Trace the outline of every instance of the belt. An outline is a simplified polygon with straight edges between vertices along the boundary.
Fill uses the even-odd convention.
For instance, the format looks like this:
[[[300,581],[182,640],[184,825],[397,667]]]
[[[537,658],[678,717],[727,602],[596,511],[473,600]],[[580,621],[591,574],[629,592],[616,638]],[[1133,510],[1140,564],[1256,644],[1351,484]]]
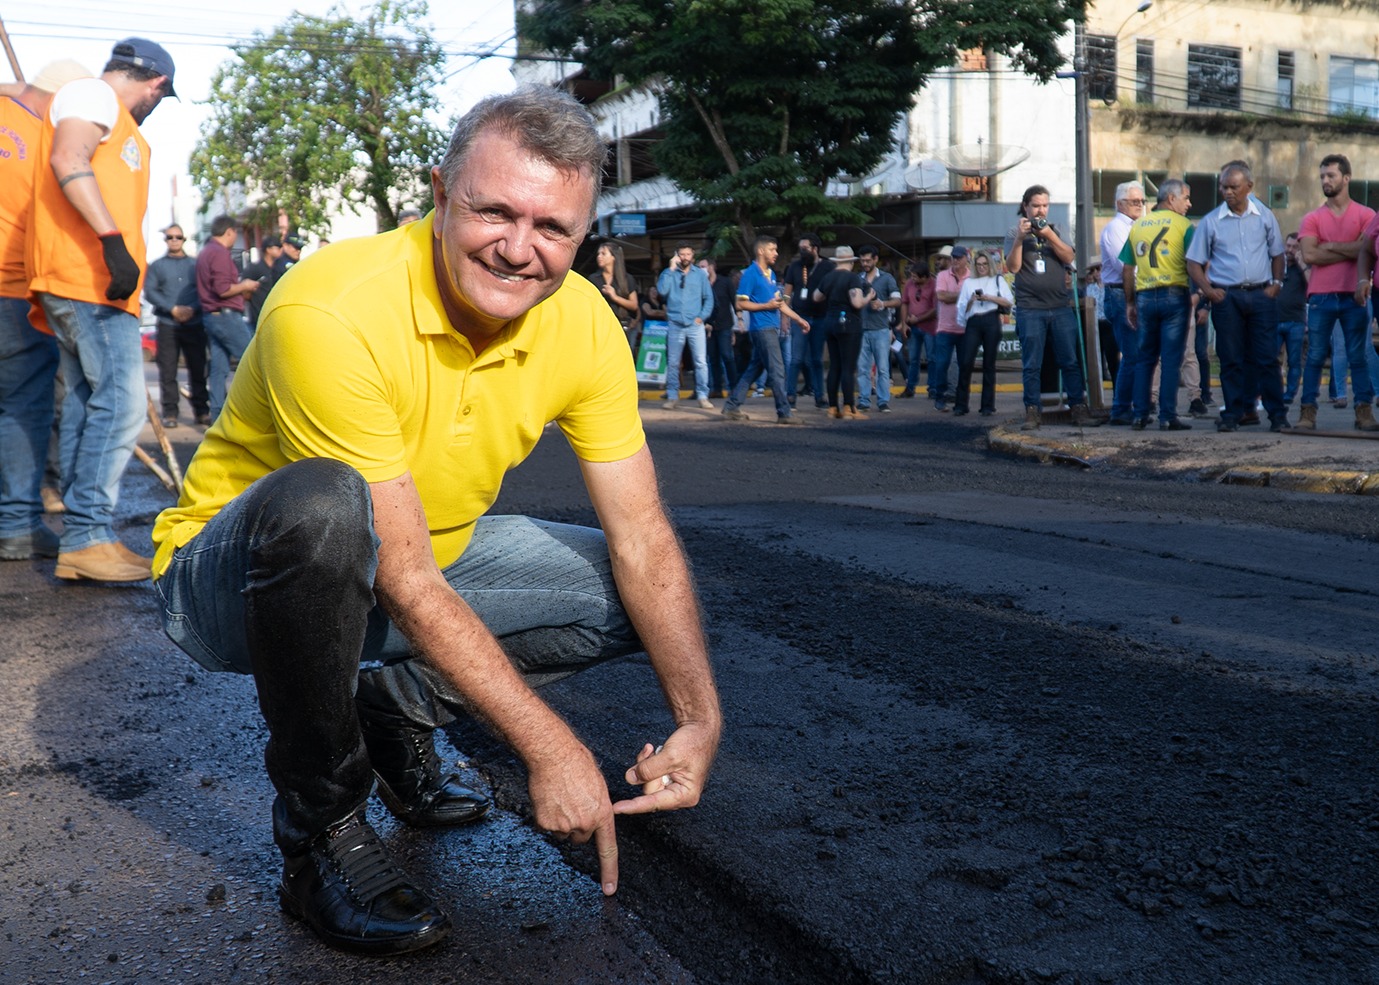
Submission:
[[[1114,290],[1123,291],[1124,287],[1123,283],[1104,283],[1103,285],[1106,290]]]
[[[1251,291],[1266,288],[1270,283],[1266,281],[1264,282],[1250,282],[1230,285],[1214,284],[1210,285],[1214,288],[1225,290],[1236,290]]]

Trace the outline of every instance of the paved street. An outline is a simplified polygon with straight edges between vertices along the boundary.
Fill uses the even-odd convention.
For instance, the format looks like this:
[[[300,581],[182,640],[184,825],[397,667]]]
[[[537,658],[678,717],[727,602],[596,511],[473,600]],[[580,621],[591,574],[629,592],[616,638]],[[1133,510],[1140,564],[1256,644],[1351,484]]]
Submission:
[[[7,945],[0,981],[265,981],[992,982],[1379,982],[1374,711],[1379,684],[1374,577],[1379,521],[1371,499],[1189,481],[1146,466],[1075,469],[992,455],[980,423],[939,414],[922,401],[895,401],[896,412],[862,423],[728,424],[716,412],[643,410],[667,497],[697,569],[729,723],[705,802],[691,812],[619,821],[623,887],[614,901],[599,898],[587,849],[556,850],[529,829],[522,772],[473,725],[452,730],[454,749],[494,787],[502,810],[473,830],[406,832],[372,809],[388,841],[454,911],[457,933],[433,953],[385,964],[330,954],[277,910],[258,717],[249,681],[202,673],[161,636],[148,590],[58,584],[37,561],[0,569],[8,652],[0,664],[1,930]],[[555,685],[546,694],[595,749],[615,790],[631,753],[669,728],[645,660],[627,660]],[[572,457],[554,431],[507,483],[499,508],[592,523]],[[124,537],[139,546],[167,495],[136,465],[127,476]],[[1000,415],[1016,417],[1018,396],[1001,394]],[[769,421],[769,400],[747,405]]]

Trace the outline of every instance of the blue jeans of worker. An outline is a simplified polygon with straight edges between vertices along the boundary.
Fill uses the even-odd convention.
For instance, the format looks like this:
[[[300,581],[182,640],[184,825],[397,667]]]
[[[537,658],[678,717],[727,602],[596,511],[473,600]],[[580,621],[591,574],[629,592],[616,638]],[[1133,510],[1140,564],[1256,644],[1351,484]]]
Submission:
[[[911,325],[906,342],[906,350],[908,362],[908,368],[906,378],[906,389],[913,392],[917,388],[921,371],[921,366],[925,359],[925,352],[932,360],[932,338],[917,327]]]
[[[1137,369],[1140,359],[1140,334],[1131,327],[1127,315],[1127,301],[1124,289],[1106,289],[1103,304],[1107,319],[1111,324],[1117,346],[1120,351],[1120,360],[1113,384],[1113,394],[1110,412],[1112,417],[1122,419],[1146,416],[1147,411],[1132,406],[1137,382]]]
[[[1220,378],[1224,409],[1221,413],[1222,423],[1238,423],[1244,414],[1253,412],[1256,394],[1261,395],[1268,418],[1274,422],[1286,416],[1278,359],[1277,304],[1261,287],[1249,290],[1228,287],[1224,301],[1212,305],[1212,319],[1216,334],[1216,347],[1220,365]],[[1307,376],[1304,369],[1304,391]]]
[[[1302,361],[1303,343],[1307,328],[1306,323],[1293,321],[1280,321],[1278,325],[1278,341],[1285,353],[1287,365],[1283,397],[1285,404],[1290,404],[1297,395],[1302,372]]]
[[[937,401],[945,401],[950,397],[949,372],[962,345],[963,333],[938,332],[931,339],[932,346],[929,359],[928,386],[931,397]]]
[[[138,318],[121,309],[39,293],[38,298],[57,339],[67,393],[63,403],[59,439],[60,470],[66,507],[59,550],[67,553],[118,540],[114,530],[114,512],[118,499],[120,482],[148,409]]]
[[[1341,293],[1310,294],[1308,309],[1308,354],[1303,373],[1301,404],[1305,406],[1318,404],[1321,370],[1326,356],[1327,340],[1335,323],[1339,322],[1343,334],[1355,403],[1372,403],[1375,395],[1370,379],[1365,349],[1370,343],[1369,316],[1367,307],[1355,303],[1353,296]],[[1344,379],[1345,367],[1333,358],[1332,374]]]
[[[209,344],[210,360],[208,375],[209,413],[213,420],[217,417],[226,400],[229,376],[233,365],[241,358],[250,340],[249,328],[241,312],[226,309],[203,315],[203,323]]]
[[[710,365],[713,390],[717,392],[725,392],[737,384],[739,375],[733,345],[733,330],[729,327],[708,330],[707,337],[708,360]]]
[[[0,537],[22,536],[38,526],[44,513],[40,492],[54,414],[54,382],[59,360],[56,339],[31,327],[27,317],[28,300],[0,297]]]
[[[452,722],[464,702],[452,684],[418,655],[374,599],[377,549],[369,487],[357,470],[330,459],[305,459],[263,476],[231,501],[190,542],[179,548],[155,584],[165,633],[198,663],[209,670],[253,674],[269,737],[264,761],[279,796],[274,805],[274,835],[284,852],[295,855],[316,834],[363,803],[372,787],[371,766],[359,731],[356,704],[425,729]],[[641,649],[614,585],[606,542],[600,531],[514,516],[480,517],[465,553],[441,573],[500,643],[511,661],[534,687],[562,678],[596,662]]]
[[[803,358],[806,371],[809,375],[810,385],[814,395],[815,405],[819,407],[827,407],[825,375],[823,357],[826,347],[826,331],[823,316],[810,320],[811,330],[806,337],[803,354],[797,348],[793,353],[796,362]]]
[[[818,401],[823,388],[822,343],[816,353],[813,344],[813,336],[816,330],[814,320],[808,318],[810,325],[810,332],[806,333],[801,326],[792,322],[790,333],[789,357],[786,361],[787,367],[787,396],[797,396],[799,389],[799,377],[802,369],[805,375],[805,383]]]
[[[1077,338],[1077,322],[1071,306],[1052,309],[1024,309],[1017,312],[1017,327],[1020,333],[1022,356],[1023,399],[1025,407],[1040,407],[1042,363],[1046,337],[1052,339],[1055,357],[1062,374],[1062,389],[1066,392],[1069,404],[1074,406],[1085,402],[1085,381],[1078,357]]]
[[[867,330],[862,333],[862,340],[857,369],[857,409],[869,408],[871,395],[874,389],[878,408],[887,406],[891,397],[890,376],[890,345],[892,337],[890,327]],[[873,385],[872,378],[873,368],[876,377]]]
[[[694,395],[696,399],[707,398],[710,383],[705,330],[703,323],[682,323],[670,322],[668,327],[667,344],[667,377],[666,396],[668,400],[677,400],[680,396],[680,369],[684,348],[688,343],[694,368]]]
[[[1138,292],[1136,297],[1139,343],[1133,410],[1135,418],[1147,417],[1155,365],[1161,365],[1158,408],[1158,418],[1161,424],[1177,418],[1177,394],[1186,341],[1190,303],[1187,288],[1163,287]]]
[[[751,359],[728,397],[724,409],[738,409],[746,398],[746,393],[760,372],[764,370],[771,386],[777,415],[781,417],[789,416],[791,411],[786,392],[784,361],[781,349],[781,337],[778,328],[750,330],[751,346]]]

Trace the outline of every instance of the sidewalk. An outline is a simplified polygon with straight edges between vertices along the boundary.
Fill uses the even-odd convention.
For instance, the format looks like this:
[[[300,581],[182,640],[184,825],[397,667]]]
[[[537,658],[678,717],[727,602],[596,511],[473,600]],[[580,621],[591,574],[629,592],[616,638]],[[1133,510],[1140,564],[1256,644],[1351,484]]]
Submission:
[[[1067,411],[1045,411],[1042,428],[1031,432],[1021,431],[1019,422],[1006,420],[988,433],[988,446],[997,453],[1077,465],[1085,468],[1145,472],[1188,480],[1283,488],[1298,491],[1379,495],[1379,433],[1355,431],[1353,405],[1339,410],[1327,402],[1318,406],[1318,430],[1271,433],[1266,425],[1243,427],[1235,433],[1217,433],[1215,407],[1210,418],[1190,419],[1191,431],[1160,432],[1155,421],[1144,432],[1125,427],[1073,427]],[[1289,410],[1290,424],[1298,419],[1297,401]]]
[[[1318,405],[1318,431],[1269,432],[1267,423],[1224,434],[1216,431],[1217,407],[1208,418],[1192,419],[1186,415],[1187,398],[1180,395],[1181,418],[1192,425],[1189,431],[1159,432],[1156,420],[1148,430],[1106,426],[1080,428],[1072,426],[1068,410],[1044,409],[1042,428],[1031,432],[1022,431],[1023,410],[1019,383],[998,383],[995,417],[983,417],[974,412],[961,417],[937,410],[921,391],[914,399],[899,399],[900,387],[892,387],[891,413],[878,414],[873,406],[866,423],[834,422],[816,412],[811,397],[804,397],[795,411],[808,425],[849,427],[949,425],[987,431],[987,448],[998,454],[1115,473],[1149,475],[1186,481],[1217,482],[1315,492],[1379,495],[1379,434],[1355,431],[1353,404],[1339,410],[1328,401]],[[649,418],[718,424],[723,401],[715,398],[713,411],[693,407],[692,391],[683,390],[678,410],[664,409],[661,390],[643,389],[640,407]],[[742,406],[751,419],[746,426],[775,424],[774,405],[769,393],[765,398],[750,398]],[[1297,400],[1288,410],[1290,424],[1298,420]]]

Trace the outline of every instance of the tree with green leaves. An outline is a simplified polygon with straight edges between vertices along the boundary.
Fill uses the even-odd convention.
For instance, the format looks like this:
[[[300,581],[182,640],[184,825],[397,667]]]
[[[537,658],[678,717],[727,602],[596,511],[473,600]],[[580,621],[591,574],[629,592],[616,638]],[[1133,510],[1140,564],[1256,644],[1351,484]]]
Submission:
[[[324,18],[294,13],[270,35],[259,33],[212,77],[210,113],[191,161],[190,172],[208,201],[229,189],[242,188],[254,218],[271,225],[281,210],[302,228],[322,228],[330,202],[338,201],[356,210],[365,205],[375,209],[380,230],[393,228],[401,204],[430,201],[429,166],[443,154],[446,138],[427,118],[434,111],[445,56],[423,23],[427,13],[426,0],[381,0],[359,21],[335,7]]]
[[[653,86],[659,97],[663,138],[652,150],[658,167],[706,209],[713,229],[737,229],[749,254],[757,223],[784,227],[789,240],[802,228],[868,221],[857,202],[827,196],[827,185],[840,176],[872,173],[891,149],[894,125],[934,70],[954,65],[960,52],[974,47],[1009,55],[1017,68],[1045,81],[1063,64],[1056,42],[1071,20],[1083,20],[1087,0],[578,0],[540,0],[518,13],[518,34],[533,45],[580,61],[595,77]]]

